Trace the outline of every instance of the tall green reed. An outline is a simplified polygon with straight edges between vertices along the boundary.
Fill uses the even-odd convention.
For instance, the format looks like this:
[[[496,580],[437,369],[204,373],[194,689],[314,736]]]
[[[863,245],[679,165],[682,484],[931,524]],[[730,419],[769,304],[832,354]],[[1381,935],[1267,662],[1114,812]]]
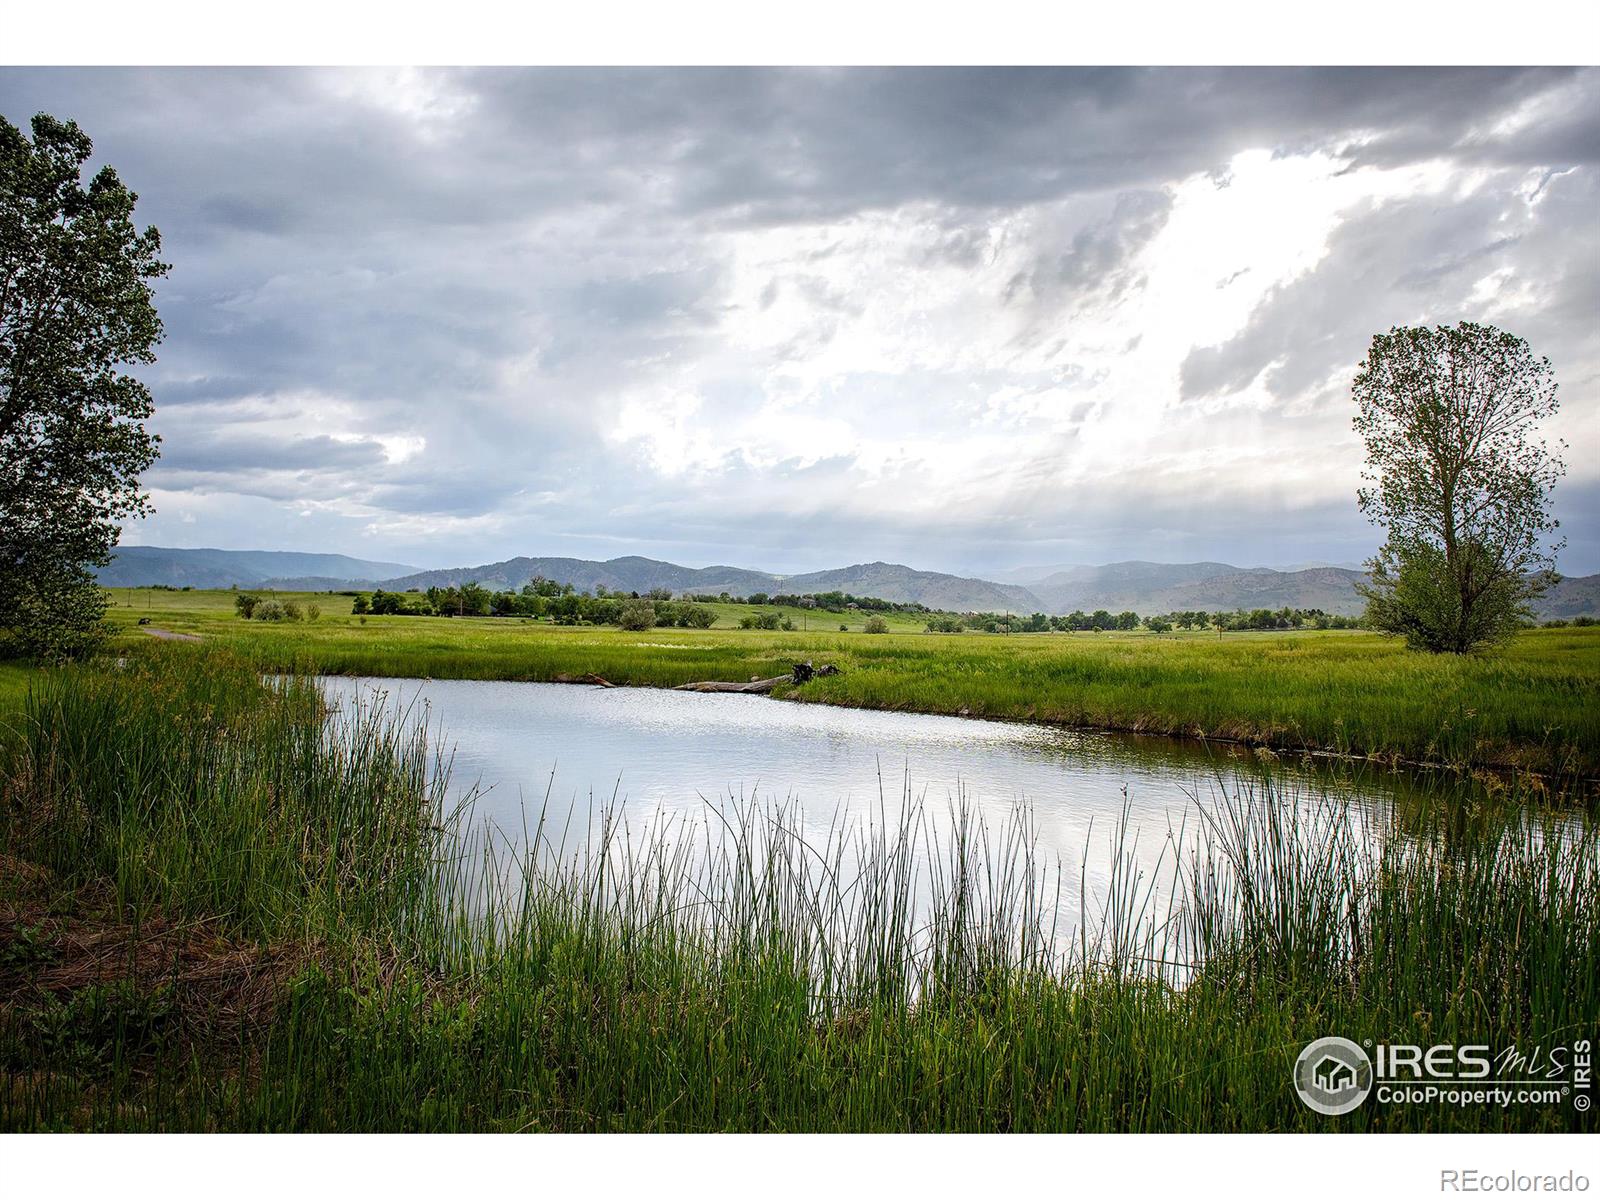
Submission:
[[[118,669],[68,668],[44,676],[33,688],[3,748],[6,790],[0,837],[9,851],[49,867],[68,882],[110,881],[118,908],[135,916],[157,907],[175,917],[211,917],[248,936],[322,935],[348,925],[372,928],[418,897],[443,819],[445,776],[430,754],[425,732],[400,714],[360,713],[328,716],[314,682],[292,677],[264,681],[245,662],[224,653],[194,654],[173,648],[129,660]]]

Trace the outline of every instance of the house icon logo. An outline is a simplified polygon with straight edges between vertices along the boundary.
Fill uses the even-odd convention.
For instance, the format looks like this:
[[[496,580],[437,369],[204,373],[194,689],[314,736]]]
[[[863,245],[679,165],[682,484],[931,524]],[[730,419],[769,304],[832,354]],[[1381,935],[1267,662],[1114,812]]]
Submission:
[[[1364,1101],[1371,1090],[1373,1073],[1370,1060],[1361,1046],[1342,1037],[1326,1037],[1312,1042],[1301,1052],[1294,1066],[1294,1087],[1302,1101],[1310,1108],[1325,1115],[1338,1116],[1352,1111]]]
[[[1330,1054],[1319,1062],[1313,1070],[1313,1077],[1318,1086],[1331,1094],[1341,1094],[1345,1091],[1356,1086],[1354,1069],[1341,1059]]]

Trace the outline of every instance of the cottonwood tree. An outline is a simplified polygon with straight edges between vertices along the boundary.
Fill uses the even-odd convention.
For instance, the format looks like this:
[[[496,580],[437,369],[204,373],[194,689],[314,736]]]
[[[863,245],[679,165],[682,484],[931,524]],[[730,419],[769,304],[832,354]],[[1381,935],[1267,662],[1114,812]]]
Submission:
[[[1367,464],[1358,498],[1364,515],[1388,531],[1383,547],[1368,564],[1372,581],[1361,589],[1368,602],[1367,620],[1376,628],[1405,636],[1411,647],[1458,654],[1507,636],[1530,615],[1527,605],[1555,581],[1555,555],[1564,543],[1552,540],[1558,523],[1550,513],[1551,491],[1565,469],[1560,456],[1535,437],[1535,427],[1557,411],[1556,385],[1548,359],[1534,357],[1525,341],[1491,326],[1463,322],[1455,327],[1397,328],[1375,337],[1354,382],[1355,428],[1365,442]]]
[[[106,603],[90,568],[107,563],[123,520],[151,511],[138,477],[157,458],[159,440],[143,426],[154,410],[149,390],[122,368],[152,361],[163,331],[154,306],[151,281],[166,274],[156,229],[137,230],[132,219],[137,197],[108,165],[82,182],[93,143],[77,125],[41,114],[32,118],[32,139],[0,117],[0,651],[54,657],[76,653],[94,645]]]

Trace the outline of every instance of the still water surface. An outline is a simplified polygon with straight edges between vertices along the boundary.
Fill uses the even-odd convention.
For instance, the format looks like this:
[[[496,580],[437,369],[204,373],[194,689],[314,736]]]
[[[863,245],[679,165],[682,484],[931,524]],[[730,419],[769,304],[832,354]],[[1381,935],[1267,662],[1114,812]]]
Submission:
[[[1043,860],[1060,863],[1064,877],[1063,924],[1070,928],[1080,919],[1079,896],[1103,895],[1119,844],[1152,879],[1170,870],[1173,853],[1196,843],[1200,805],[1238,787],[1260,787],[1260,762],[1239,748],[941,716],[869,711],[778,701],[762,696],[507,682],[326,677],[323,689],[343,710],[376,701],[428,724],[437,743],[453,750],[451,797],[474,796],[472,818],[516,849],[524,830],[545,814],[546,828],[568,825],[580,839],[606,804],[617,805],[634,824],[666,817],[687,828],[707,819],[708,806],[755,798],[790,802],[808,837],[823,840],[842,816],[894,823],[907,801],[919,802],[935,824],[948,821],[951,805],[963,799],[997,829],[1024,804]],[[1272,766],[1283,804],[1306,806],[1328,791],[1349,797],[1364,836],[1376,836],[1377,801],[1408,785],[1405,776],[1281,761]]]

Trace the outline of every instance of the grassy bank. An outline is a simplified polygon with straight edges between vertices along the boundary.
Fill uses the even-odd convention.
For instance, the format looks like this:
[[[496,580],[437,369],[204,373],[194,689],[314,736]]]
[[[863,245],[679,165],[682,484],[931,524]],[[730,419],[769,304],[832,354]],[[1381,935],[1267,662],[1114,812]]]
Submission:
[[[41,680],[4,748],[0,854],[0,1128],[879,1130],[1594,1129],[1571,1104],[1536,1107],[1366,1105],[1344,1118],[1317,1117],[1294,1098],[1289,1068],[1313,1037],[1552,1046],[1590,1035],[1600,1021],[1600,832],[1529,805],[1416,808],[1379,814],[1396,835],[1378,845],[1351,835],[1340,811],[1302,817],[1272,794],[1238,794],[1206,812],[1203,853],[1173,859],[1176,902],[1149,909],[1149,883],[1121,866],[1094,928],[1061,943],[1047,918],[1054,875],[1028,854],[1025,823],[984,831],[968,813],[934,841],[925,822],[860,829],[805,847],[782,809],[747,808],[709,817],[696,854],[675,838],[598,839],[531,856],[507,876],[496,921],[465,919],[464,888],[477,859],[460,857],[425,743],[400,729],[355,717],[325,735],[315,695],[298,682],[268,688],[246,662],[204,647],[156,646],[122,671],[70,670]]]
[[[0,721],[4,721],[4,715],[20,709],[26,697],[30,684],[37,674],[31,667],[15,662],[0,662]]]
[[[1553,774],[1600,775],[1600,628],[1529,630],[1504,647],[1471,656],[1421,655],[1379,635],[1336,631],[1279,633],[946,635],[659,629],[638,633],[600,627],[562,627],[512,620],[349,616],[332,610],[343,597],[320,596],[323,613],[317,622],[280,625],[236,620],[230,593],[139,591],[115,593],[123,646],[143,647],[136,619],[227,644],[273,670],[302,669],[387,676],[537,680],[593,672],[624,686],[670,686],[703,679],[743,680],[780,673],[800,658],[837,663],[845,671],[778,694],[802,700],[875,708],[1046,721],[1086,727],[1241,740],[1287,750],[1314,749],[1419,761],[1516,767]]]

